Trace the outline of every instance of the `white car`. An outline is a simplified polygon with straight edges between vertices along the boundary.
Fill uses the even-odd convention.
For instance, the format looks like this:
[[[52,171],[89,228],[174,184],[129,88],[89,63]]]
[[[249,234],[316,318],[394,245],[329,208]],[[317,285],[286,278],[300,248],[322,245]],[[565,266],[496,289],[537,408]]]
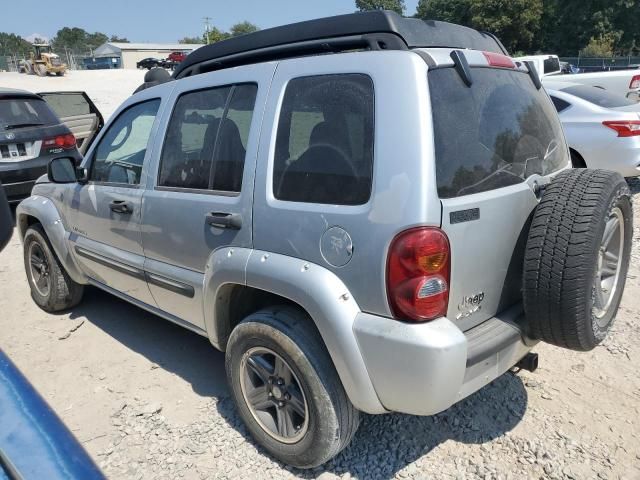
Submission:
[[[594,168],[614,170],[626,177],[640,176],[640,104],[624,97],[599,88],[572,83],[544,81],[544,85],[558,112],[565,132],[566,139],[571,151],[573,166],[579,168]]]

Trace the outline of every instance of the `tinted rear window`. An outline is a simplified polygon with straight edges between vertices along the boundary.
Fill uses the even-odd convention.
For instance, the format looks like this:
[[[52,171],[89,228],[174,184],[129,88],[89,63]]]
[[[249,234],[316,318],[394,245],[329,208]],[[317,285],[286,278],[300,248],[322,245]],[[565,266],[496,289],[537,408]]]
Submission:
[[[622,96],[597,87],[579,85],[581,86],[573,86],[562,90],[563,92],[568,93],[598,106],[606,108],[615,108],[633,105],[637,103]]]
[[[438,193],[441,198],[449,198],[491,190],[519,183],[533,174],[546,175],[566,165],[569,160],[561,127],[554,107],[543,89],[537,90],[527,74],[511,70],[480,68],[472,69],[473,84],[468,88],[453,67],[430,71],[429,76],[434,128]]]
[[[546,74],[560,71],[561,70],[560,66],[560,62],[558,58],[552,57],[548,57],[550,58],[545,59],[543,63],[544,65],[544,73]]]
[[[0,130],[19,128],[20,125],[40,124],[47,125],[51,125],[60,124],[59,120],[43,100],[31,99],[2,99],[0,102]]]
[[[365,204],[370,197],[372,181],[374,126],[374,87],[370,77],[360,74],[337,74],[297,78],[290,81],[286,90],[278,126],[273,179],[273,192],[277,199],[298,202],[351,205]]]

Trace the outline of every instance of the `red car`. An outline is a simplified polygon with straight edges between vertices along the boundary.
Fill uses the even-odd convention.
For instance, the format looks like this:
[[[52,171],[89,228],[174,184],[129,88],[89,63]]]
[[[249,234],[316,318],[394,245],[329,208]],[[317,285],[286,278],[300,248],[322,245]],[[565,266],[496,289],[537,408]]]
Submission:
[[[172,62],[179,63],[180,63],[186,58],[187,54],[186,52],[177,51],[169,54],[167,58],[167,60]]]

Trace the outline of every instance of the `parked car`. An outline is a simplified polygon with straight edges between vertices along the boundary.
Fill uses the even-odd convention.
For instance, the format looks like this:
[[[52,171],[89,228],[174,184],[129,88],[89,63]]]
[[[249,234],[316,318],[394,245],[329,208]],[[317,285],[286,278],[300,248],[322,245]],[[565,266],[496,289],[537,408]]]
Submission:
[[[555,76],[551,79],[555,82],[566,82],[596,87],[602,89],[608,90],[612,93],[626,97],[636,102],[640,100],[640,70],[629,69],[627,70],[609,71],[585,73],[581,73],[576,75],[565,75]]]
[[[179,51],[175,51],[177,52],[173,52],[168,55],[167,60],[168,60],[177,64],[177,63],[181,63],[187,57],[188,53],[189,52]]]
[[[571,152],[573,166],[580,168],[597,168],[613,170],[626,177],[640,176],[640,104],[624,97],[599,88],[570,83],[545,81],[544,84],[559,114]]]
[[[38,95],[22,90],[0,88],[0,180],[3,184],[10,202],[17,202],[29,196],[36,179],[46,173],[48,163],[51,159],[64,153],[79,162],[88,144],[84,142],[91,133],[99,130],[103,122],[99,112],[84,92],[44,93]]]
[[[530,56],[516,57],[514,60],[521,63],[529,61],[533,63],[538,74],[543,77],[558,75],[563,73],[562,66],[558,56],[556,55],[532,55]]]
[[[559,118],[533,67],[515,64],[495,37],[462,26],[404,18],[390,12],[374,11],[305,22],[257,32],[203,47],[188,56],[169,81],[143,89],[124,102],[90,148],[79,170],[64,155],[51,161],[48,176],[17,209],[17,221],[32,298],[46,312],[72,308],[81,301],[84,285],[93,285],[204,336],[226,354],[226,375],[238,412],[256,441],[279,460],[305,469],[328,461],[350,443],[359,425],[360,412],[430,415],[443,411],[515,366],[535,370],[538,356],[530,351],[540,341],[575,350],[591,350],[605,338],[617,311],[626,280],[633,229],[629,187],[617,172],[572,168]]]
[[[135,66],[139,69],[151,69],[157,67],[161,65],[163,61],[161,59],[150,57],[138,61]]]

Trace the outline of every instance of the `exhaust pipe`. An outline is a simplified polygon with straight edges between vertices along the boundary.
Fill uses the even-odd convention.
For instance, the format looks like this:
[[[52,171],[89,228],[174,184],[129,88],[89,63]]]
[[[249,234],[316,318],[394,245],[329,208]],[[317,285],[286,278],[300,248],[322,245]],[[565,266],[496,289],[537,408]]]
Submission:
[[[538,367],[538,353],[528,353],[515,365],[517,368],[526,370],[530,372],[534,372]]]

